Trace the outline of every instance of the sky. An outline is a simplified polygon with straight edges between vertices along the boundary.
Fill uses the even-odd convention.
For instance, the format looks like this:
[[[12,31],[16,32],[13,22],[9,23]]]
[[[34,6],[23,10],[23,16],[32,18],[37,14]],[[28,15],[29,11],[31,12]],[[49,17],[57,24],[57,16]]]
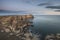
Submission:
[[[20,11],[32,14],[37,15],[60,15],[60,0],[0,0],[0,10],[7,10],[16,11]]]

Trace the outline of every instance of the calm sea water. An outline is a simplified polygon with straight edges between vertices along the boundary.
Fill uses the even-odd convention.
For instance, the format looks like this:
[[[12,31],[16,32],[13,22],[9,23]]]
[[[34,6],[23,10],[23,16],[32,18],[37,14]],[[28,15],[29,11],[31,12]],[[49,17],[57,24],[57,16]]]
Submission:
[[[34,26],[35,27],[31,28],[34,33],[35,33],[35,32],[40,34],[44,37],[48,34],[55,34],[60,33],[60,16],[58,15],[35,15],[34,18],[33,22]]]

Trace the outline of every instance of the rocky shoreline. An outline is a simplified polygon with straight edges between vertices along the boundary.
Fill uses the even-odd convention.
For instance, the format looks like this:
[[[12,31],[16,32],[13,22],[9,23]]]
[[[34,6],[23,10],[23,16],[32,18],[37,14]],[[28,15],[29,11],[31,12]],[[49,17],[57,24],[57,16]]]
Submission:
[[[0,35],[0,40],[31,40],[32,38],[32,34],[33,33],[29,32],[29,27],[30,27],[34,26],[32,25],[33,21],[32,21],[34,17],[32,17],[34,16],[30,14],[28,15],[22,15],[18,16],[20,15],[16,16],[0,16],[0,30],[1,34],[0,32],[1,37]]]

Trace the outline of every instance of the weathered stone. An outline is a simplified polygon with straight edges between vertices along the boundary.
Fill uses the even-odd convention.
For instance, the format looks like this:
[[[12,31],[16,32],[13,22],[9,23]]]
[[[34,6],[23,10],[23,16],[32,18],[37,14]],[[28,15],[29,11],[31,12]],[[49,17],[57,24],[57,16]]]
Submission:
[[[31,23],[30,19],[31,21],[33,19],[33,15],[29,14],[31,15],[24,15],[12,16],[0,16],[0,27],[6,32],[4,33],[9,33],[8,36],[13,36],[14,35],[18,37],[22,40],[22,39],[27,40],[30,40],[29,37],[31,34],[28,33],[27,35],[28,30],[29,32],[29,28],[33,22]],[[2,30],[1,32],[3,32]],[[7,35],[6,34],[6,36],[7,36]],[[27,39],[25,39],[25,38],[26,38]],[[11,40],[12,40],[12,39],[11,38]]]

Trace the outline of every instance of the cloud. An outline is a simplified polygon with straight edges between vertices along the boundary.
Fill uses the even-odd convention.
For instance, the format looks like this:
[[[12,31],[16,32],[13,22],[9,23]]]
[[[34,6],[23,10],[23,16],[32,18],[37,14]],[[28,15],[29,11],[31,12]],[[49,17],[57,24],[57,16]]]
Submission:
[[[45,13],[47,15],[60,15],[60,12],[56,12],[51,10],[44,10],[43,13]]]
[[[60,15],[60,3],[57,1],[58,2],[55,1],[51,2],[44,2],[37,5],[40,6],[41,8],[41,6],[45,8],[46,8],[46,9],[42,11],[44,13],[48,15]]]
[[[5,1],[2,1],[2,3],[3,5],[0,5],[0,8],[1,10],[13,10],[13,11],[23,11],[24,12],[24,11],[27,11],[25,13],[27,12],[29,14],[30,13],[30,14],[34,14],[34,15],[47,15],[48,14],[50,15],[51,14],[51,15],[54,14],[55,15],[55,14],[60,14],[57,12],[57,13],[55,13],[53,10],[52,11],[50,9],[42,7],[42,5],[46,5],[46,7],[48,6],[48,5],[51,6],[49,5],[50,3],[46,3],[46,2],[44,2],[40,4],[41,6],[37,6],[35,4],[37,4],[37,2],[40,3],[41,2],[36,0],[36,1],[33,1],[32,4],[31,3],[26,3],[25,1],[23,2],[23,0],[19,0],[17,1],[17,0],[15,1],[14,0],[13,1],[12,0],[10,1],[10,0],[7,1],[5,0]],[[30,0],[25,0],[30,2]],[[37,2],[36,1],[37,1]],[[33,4],[33,5],[32,5]],[[48,9],[48,10],[47,9]],[[6,11],[5,11],[6,12]],[[10,12],[10,11],[9,11]],[[21,12],[20,13],[21,13]],[[19,14],[19,13],[18,14]]]
[[[0,10],[0,16],[4,16],[11,15],[25,15],[29,13],[25,11],[17,11],[13,10],[15,11],[11,10]]]
[[[46,8],[56,9],[60,9],[60,6],[46,6]]]
[[[6,10],[0,10],[0,13],[21,13],[26,11],[18,11]]]
[[[55,12],[60,12],[60,10],[55,10]]]
[[[54,9],[53,10],[53,11],[58,12],[60,12],[60,6],[46,6],[46,8]]]
[[[37,5],[39,6],[43,6],[50,5],[52,4],[45,2],[47,3],[41,3]]]

